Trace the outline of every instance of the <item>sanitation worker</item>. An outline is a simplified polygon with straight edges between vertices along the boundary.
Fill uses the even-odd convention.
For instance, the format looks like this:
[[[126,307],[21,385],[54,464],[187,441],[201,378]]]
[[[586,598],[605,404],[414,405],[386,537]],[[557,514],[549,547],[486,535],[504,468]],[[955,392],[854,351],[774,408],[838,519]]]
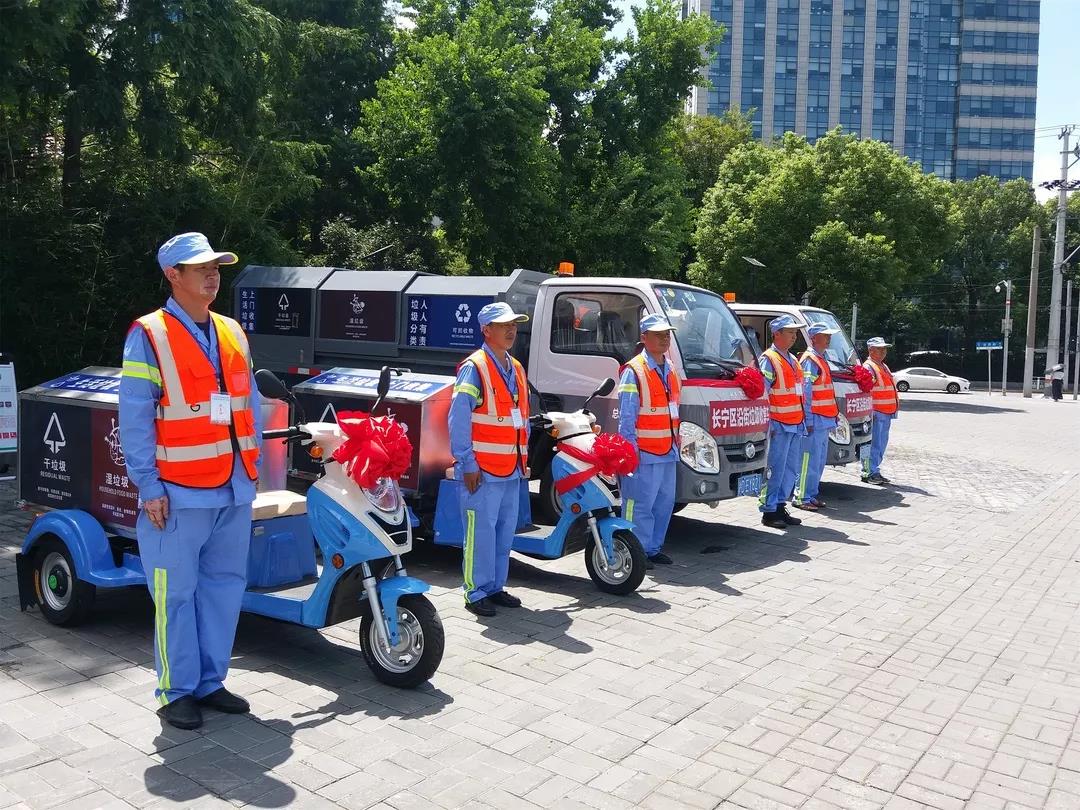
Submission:
[[[764,376],[769,402],[769,445],[765,478],[759,500],[759,509],[762,513],[762,524],[772,528],[786,528],[792,525],[799,525],[802,521],[787,512],[785,502],[793,491],[802,449],[802,439],[806,434],[803,404],[803,377],[802,368],[790,351],[803,324],[791,315],[782,315],[769,323],[773,344],[759,357],[759,368]]]
[[[620,379],[618,432],[638,450],[639,464],[633,475],[619,477],[623,517],[631,522],[647,556],[647,568],[672,564],[672,559],[662,551],[667,530],[674,508],[681,385],[673,365],[666,360],[674,329],[662,314],[647,314],[639,322],[643,350],[627,362]]]
[[[461,489],[462,524],[464,528],[463,571],[466,610],[480,617],[495,616],[497,607],[520,608],[521,600],[505,591],[511,547],[517,526],[522,482],[528,475],[527,463],[529,400],[525,369],[510,353],[516,339],[518,323],[529,320],[527,315],[514,313],[508,304],[499,302],[485,305],[477,315],[485,343],[460,364],[449,412],[450,445],[455,461],[455,478],[463,482]]]
[[[136,529],[140,556],[155,607],[155,660],[158,679],[156,693],[163,719],[177,728],[190,729],[202,725],[201,706],[229,713],[247,713],[249,702],[224,688],[243,594],[261,445],[260,399],[255,385],[246,336],[237,321],[210,311],[221,284],[219,265],[237,263],[236,254],[214,251],[201,233],[183,233],[163,243],[157,259],[172,291],[164,307],[136,320],[125,341],[119,403],[120,437],[130,479],[138,489],[141,507]]]
[[[837,425],[839,411],[829,364],[825,353],[831,341],[831,336],[839,331],[823,323],[814,323],[808,329],[811,345],[799,359],[803,376],[803,411],[807,434],[802,442],[801,460],[793,500],[794,507],[809,511],[816,511],[826,505],[819,497],[819,488],[827,457],[829,434]]]
[[[874,380],[872,391],[873,425],[870,457],[864,460],[862,481],[879,485],[886,485],[890,480],[879,472],[889,439],[891,423],[897,416],[899,401],[893,378],[890,370],[884,361],[890,344],[886,343],[882,337],[872,337],[867,342],[869,358],[863,363],[872,373]]]

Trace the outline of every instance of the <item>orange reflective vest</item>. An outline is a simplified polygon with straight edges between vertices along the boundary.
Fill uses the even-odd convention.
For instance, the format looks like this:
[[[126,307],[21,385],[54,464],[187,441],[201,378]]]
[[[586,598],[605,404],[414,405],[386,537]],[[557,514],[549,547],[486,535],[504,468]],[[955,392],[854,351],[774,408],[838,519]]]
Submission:
[[[251,398],[251,365],[246,336],[236,320],[210,312],[216,333],[221,364],[221,380],[201,345],[177,317],[161,309],[140,318],[135,322],[146,332],[156,357],[161,379],[162,393],[155,422],[157,440],[156,463],[161,480],[193,488],[216,488],[228,482],[233,472],[235,451],[239,451],[245,470],[251,480],[256,480],[259,449]],[[220,393],[222,382],[230,399],[231,424],[216,424],[211,421],[211,394]]]
[[[492,475],[505,477],[511,475],[517,467],[524,475],[527,470],[527,457],[528,437],[526,426],[529,415],[528,390],[524,369],[518,361],[511,356],[517,383],[517,402],[510,392],[499,369],[489,354],[482,347],[469,356],[464,362],[472,363],[478,372],[482,387],[482,397],[473,411],[471,420],[473,449],[479,468]],[[518,429],[514,427],[513,414],[514,408],[519,408],[521,425]]]
[[[824,417],[836,417],[839,411],[829,365],[827,361],[807,349],[800,358],[800,366],[808,359],[812,360],[818,368],[817,380],[811,384],[811,412]]]
[[[878,364],[869,359],[863,364],[872,371],[874,378],[874,386],[871,392],[873,410],[886,414],[893,414],[897,412],[899,402],[893,378],[891,372],[885,364]]]
[[[781,423],[793,425],[802,423],[804,419],[801,392],[802,373],[800,367],[797,372],[790,362],[777,351],[770,348],[763,353],[770,360],[775,376],[769,391],[770,418]]]
[[[636,425],[636,433],[638,450],[656,455],[666,455],[677,441],[680,421],[678,413],[681,391],[681,384],[671,364],[667,363],[667,389],[656,371],[649,368],[644,354],[638,354],[626,364],[633,370],[637,379],[640,404]]]

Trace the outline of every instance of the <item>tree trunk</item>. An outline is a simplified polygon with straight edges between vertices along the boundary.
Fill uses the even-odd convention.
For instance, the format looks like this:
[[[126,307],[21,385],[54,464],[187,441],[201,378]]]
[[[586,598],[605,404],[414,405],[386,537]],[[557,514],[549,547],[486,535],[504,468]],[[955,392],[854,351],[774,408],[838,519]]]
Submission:
[[[81,182],[81,152],[84,136],[82,121],[81,102],[77,89],[72,86],[70,95],[66,103],[63,121],[62,179],[61,188],[62,202],[65,210],[70,210],[75,207],[78,186]]]

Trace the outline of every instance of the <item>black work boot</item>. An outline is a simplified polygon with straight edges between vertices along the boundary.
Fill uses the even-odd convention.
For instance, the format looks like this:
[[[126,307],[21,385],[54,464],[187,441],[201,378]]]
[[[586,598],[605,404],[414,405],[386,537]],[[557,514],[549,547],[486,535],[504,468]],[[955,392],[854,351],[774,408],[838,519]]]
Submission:
[[[779,513],[774,511],[775,512],[766,512],[762,513],[761,523],[767,527],[779,529],[786,529],[788,524]]]
[[[802,520],[793,516],[789,513],[788,513],[784,504],[780,504],[776,513],[785,524],[789,526],[802,525]]]
[[[487,597],[474,601],[466,601],[465,606],[467,610],[475,615],[483,617],[493,617],[498,613],[491,605]]]
[[[223,687],[199,699],[199,704],[224,713],[235,714],[243,714],[251,711],[248,701],[230,692]]]
[[[158,715],[170,725],[178,729],[189,730],[199,728],[203,723],[203,717],[196,699],[190,695],[186,695],[158,709]]]

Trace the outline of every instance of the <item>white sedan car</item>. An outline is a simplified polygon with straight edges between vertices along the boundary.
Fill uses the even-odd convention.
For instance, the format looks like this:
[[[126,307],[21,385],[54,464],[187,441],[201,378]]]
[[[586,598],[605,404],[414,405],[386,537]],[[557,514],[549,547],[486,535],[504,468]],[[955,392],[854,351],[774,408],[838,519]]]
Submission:
[[[935,369],[924,367],[911,367],[893,373],[897,390],[901,392],[914,391],[940,391],[954,394],[970,390],[970,382],[965,378],[947,375]]]

